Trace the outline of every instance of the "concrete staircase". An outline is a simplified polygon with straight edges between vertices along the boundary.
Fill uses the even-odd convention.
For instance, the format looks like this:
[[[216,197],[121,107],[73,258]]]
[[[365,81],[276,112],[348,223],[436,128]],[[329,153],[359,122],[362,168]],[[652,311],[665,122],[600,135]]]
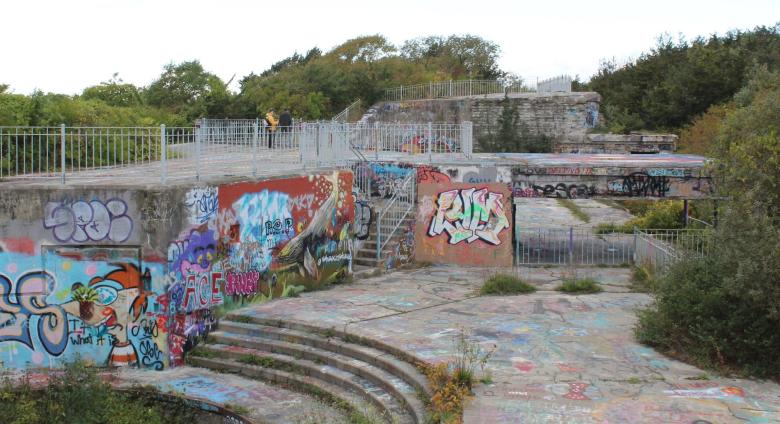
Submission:
[[[402,221],[398,229],[394,232],[389,241],[384,247],[381,260],[377,259],[377,245],[376,222],[374,221],[370,227],[368,238],[363,240],[360,248],[353,257],[353,268],[356,274],[369,269],[373,270],[379,267],[384,267],[384,261],[388,253],[395,249],[399,242],[405,235],[406,230],[410,225],[414,225],[416,214],[414,208]]]
[[[218,331],[211,334],[208,341],[197,348],[187,359],[190,364],[225,372],[230,372],[277,384],[313,395],[342,409],[348,414],[374,409],[386,422],[404,424],[426,423],[427,416],[424,401],[431,396],[426,378],[412,365],[417,360],[400,350],[378,341],[331,328],[233,313],[220,322]]]

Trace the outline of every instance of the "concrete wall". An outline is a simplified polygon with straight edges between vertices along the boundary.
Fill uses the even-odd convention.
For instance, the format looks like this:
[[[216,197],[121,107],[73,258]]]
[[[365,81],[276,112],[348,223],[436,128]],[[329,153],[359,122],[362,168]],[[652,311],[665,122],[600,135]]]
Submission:
[[[416,261],[482,266],[512,266],[511,225],[511,206],[509,190],[506,185],[497,183],[479,184],[443,182],[441,183],[424,183],[418,186],[418,208],[416,224],[414,257]]]
[[[216,326],[218,315],[236,307],[294,293],[332,281],[350,273],[354,205],[351,194],[352,173],[344,171],[262,181],[183,187],[116,189],[88,188],[0,190],[0,368],[59,367],[79,356],[98,365],[134,366],[159,369],[181,364],[185,352]]]
[[[530,135],[546,135],[558,142],[582,142],[586,137],[586,131],[594,127],[598,124],[600,96],[596,93],[586,92],[584,93],[556,93],[544,95],[529,93],[510,94],[510,106],[517,108],[519,121],[528,131]],[[474,125],[475,138],[497,131],[497,122],[503,110],[503,94],[479,97],[423,100],[396,102],[381,102],[373,106],[363,118],[368,122],[400,122],[405,123],[434,122],[454,122],[471,121]]]

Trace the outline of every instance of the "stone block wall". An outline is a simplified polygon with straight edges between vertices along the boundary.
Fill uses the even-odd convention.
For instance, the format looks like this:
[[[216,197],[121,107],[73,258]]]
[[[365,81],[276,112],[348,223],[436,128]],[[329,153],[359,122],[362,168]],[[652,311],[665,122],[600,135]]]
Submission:
[[[585,140],[587,131],[598,125],[600,96],[592,91],[581,93],[556,93],[540,95],[533,93],[525,93],[509,94],[509,107],[516,108],[518,115],[517,131],[527,130],[529,135],[544,135],[558,142],[580,142]],[[471,121],[474,125],[474,136],[478,137],[497,132],[499,118],[503,111],[503,95],[488,95],[449,99],[437,99],[394,102],[381,102],[371,107],[363,118],[363,122],[391,122],[408,123],[431,122],[454,122]]]

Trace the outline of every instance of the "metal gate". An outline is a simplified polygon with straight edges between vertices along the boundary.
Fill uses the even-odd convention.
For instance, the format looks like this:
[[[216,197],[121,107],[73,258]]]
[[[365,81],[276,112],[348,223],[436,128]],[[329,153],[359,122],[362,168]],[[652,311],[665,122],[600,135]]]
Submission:
[[[516,227],[515,232],[515,263],[519,265],[628,265],[634,261],[634,234],[614,233],[598,234],[595,229],[587,228],[562,227],[554,228],[550,227],[524,228]]]

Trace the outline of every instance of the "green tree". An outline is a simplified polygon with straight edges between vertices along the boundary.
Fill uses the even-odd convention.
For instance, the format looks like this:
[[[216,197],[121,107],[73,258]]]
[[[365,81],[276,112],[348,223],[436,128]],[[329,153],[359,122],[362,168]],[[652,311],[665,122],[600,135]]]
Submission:
[[[147,102],[151,105],[166,108],[190,121],[200,117],[225,117],[231,97],[224,82],[214,75],[205,71],[201,64],[197,60],[176,64],[165,65],[164,71],[158,79],[153,82],[145,92]]]
[[[627,132],[635,130],[673,130],[689,124],[695,117],[705,113],[710,106],[726,102],[746,83],[746,71],[756,64],[766,64],[773,70],[780,62],[780,24],[773,27],[758,27],[751,31],[744,32],[734,31],[721,36],[700,37],[690,42],[681,39],[675,43],[668,35],[660,37],[656,46],[650,51],[624,66],[619,66],[613,61],[602,62],[599,71],[587,84],[588,89],[601,93],[603,115],[610,130],[617,132]]]
[[[401,49],[402,56],[427,66],[434,65],[442,69],[447,76],[454,79],[497,79],[504,75],[497,64],[500,56],[500,48],[497,44],[473,35],[452,35],[448,37],[434,36],[424,37],[406,41]]]
[[[138,88],[132,84],[124,83],[118,76],[116,72],[109,81],[103,82],[98,85],[84,89],[81,97],[86,100],[100,100],[111,106],[136,106],[142,104],[141,96]]]
[[[658,285],[655,304],[641,314],[637,334],[641,341],[668,351],[683,355],[703,365],[735,370],[760,376],[780,377],[780,331],[780,287],[777,283],[780,267],[780,196],[777,189],[780,182],[780,73],[763,67],[752,73],[749,83],[734,98],[735,108],[727,113],[715,142],[715,159],[712,171],[719,195],[728,198],[721,214],[722,222],[715,233],[707,258],[683,262],[675,267]]]

